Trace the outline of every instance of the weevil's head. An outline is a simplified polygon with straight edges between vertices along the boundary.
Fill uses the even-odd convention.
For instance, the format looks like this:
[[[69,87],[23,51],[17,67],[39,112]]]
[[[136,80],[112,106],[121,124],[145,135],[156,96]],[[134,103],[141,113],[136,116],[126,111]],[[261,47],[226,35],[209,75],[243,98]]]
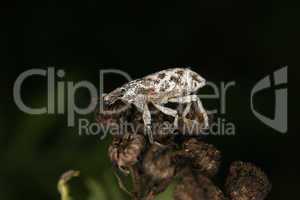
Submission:
[[[109,106],[113,105],[116,101],[121,100],[122,100],[123,95],[124,97],[125,89],[121,87],[116,89],[104,96],[104,105]]]
[[[101,98],[100,97],[99,105],[96,110],[96,119],[99,124],[106,128],[111,128],[115,124],[119,124],[121,120],[126,120],[127,116],[129,116],[131,111],[130,109],[130,105],[126,103],[122,100],[122,92],[119,88],[115,90],[106,95]]]
[[[101,116],[106,116],[110,117],[111,115],[116,116],[118,116],[123,113],[127,111],[130,106],[123,98],[124,94],[124,89],[122,88],[118,88],[105,95],[102,99],[103,106],[101,111]]]

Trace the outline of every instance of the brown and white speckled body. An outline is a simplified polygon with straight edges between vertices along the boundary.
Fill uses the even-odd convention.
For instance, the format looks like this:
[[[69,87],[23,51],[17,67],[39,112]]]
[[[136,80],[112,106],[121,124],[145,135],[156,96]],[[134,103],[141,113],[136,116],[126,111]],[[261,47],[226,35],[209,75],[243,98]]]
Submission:
[[[148,102],[154,102],[158,104],[164,104],[168,102],[168,99],[178,97],[185,96],[197,91],[197,90],[205,85],[205,79],[195,72],[187,68],[170,68],[159,72],[148,75],[140,79],[135,80],[131,81],[116,89],[107,95],[104,100],[112,104],[117,100],[121,100],[127,103],[137,104],[137,101],[145,100]]]
[[[139,111],[143,113],[143,120],[148,132],[150,142],[153,143],[153,137],[151,127],[151,114],[148,107],[148,103],[152,103],[158,110],[167,115],[174,117],[174,127],[178,128],[178,111],[163,105],[169,102],[187,104],[186,108],[182,115],[183,119],[187,114],[191,107],[192,102],[196,102],[199,110],[203,113],[204,121],[204,125],[203,129],[208,129],[208,117],[198,96],[193,93],[205,85],[205,79],[195,72],[187,68],[171,68],[155,73],[151,74],[140,79],[133,80],[114,90],[105,96],[104,97],[104,103],[110,105],[119,100],[127,104],[133,104]]]

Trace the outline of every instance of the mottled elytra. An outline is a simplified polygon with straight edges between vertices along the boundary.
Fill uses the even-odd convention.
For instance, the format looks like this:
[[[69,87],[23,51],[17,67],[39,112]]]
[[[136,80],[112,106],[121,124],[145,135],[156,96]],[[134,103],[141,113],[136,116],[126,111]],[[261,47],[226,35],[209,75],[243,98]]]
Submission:
[[[104,103],[108,105],[112,105],[118,100],[120,100],[127,104],[132,104],[142,113],[144,125],[145,125],[150,142],[154,143],[151,126],[151,115],[148,106],[151,102],[157,109],[163,113],[174,117],[174,125],[176,129],[178,126],[178,110],[163,106],[168,103],[172,103],[187,104],[182,114],[183,118],[189,113],[192,103],[195,102],[200,112],[203,113],[204,119],[204,124],[203,129],[207,129],[209,127],[207,114],[199,97],[193,93],[195,92],[206,84],[205,79],[197,73],[188,68],[171,68],[151,74],[140,79],[133,80],[114,90],[104,97]]]

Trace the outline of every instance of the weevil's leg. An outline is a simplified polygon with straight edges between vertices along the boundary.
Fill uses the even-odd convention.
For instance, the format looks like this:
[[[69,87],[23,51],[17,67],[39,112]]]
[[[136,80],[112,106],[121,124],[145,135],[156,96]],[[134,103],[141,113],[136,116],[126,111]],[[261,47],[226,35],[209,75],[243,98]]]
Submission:
[[[178,126],[178,112],[176,110],[163,106],[156,104],[153,103],[153,104],[156,108],[162,112],[167,115],[173,116],[175,118],[174,121],[174,125],[176,129]]]
[[[187,105],[182,115],[183,118],[187,117],[186,116],[189,112],[191,108],[192,103],[190,102],[191,103],[187,103]]]
[[[150,113],[146,99],[145,100],[144,96],[137,96],[136,101],[133,103],[140,112],[142,112],[142,117],[145,128],[146,133],[148,137],[150,143],[153,144],[154,142],[153,135],[151,127],[151,113]]]
[[[188,96],[176,97],[168,99],[168,102],[179,103],[183,104],[188,103],[194,102],[197,101],[198,97],[197,95],[186,95]]]
[[[201,101],[199,97],[197,100],[197,104],[200,111],[203,115],[204,121],[204,129],[208,129],[209,127],[208,116],[206,111],[203,106]]]
[[[168,102],[177,103],[183,104],[187,104],[187,105],[183,113],[182,114],[183,119],[189,112],[191,108],[192,102],[197,101],[197,99],[193,96],[195,95],[188,95],[190,96],[178,97],[169,99]]]
[[[152,145],[154,142],[153,135],[151,127],[151,114],[148,107],[147,103],[145,103],[143,113],[143,121],[146,128],[146,130],[149,140],[149,141]]]
[[[169,102],[182,103],[188,103],[186,109],[183,114],[185,114],[185,115],[189,112],[190,108],[190,105],[188,105],[192,102],[196,102],[199,110],[203,115],[204,121],[204,129],[207,129],[209,127],[208,118],[207,112],[205,110],[200,99],[197,95],[188,95],[188,96],[172,98],[168,100]]]
[[[159,143],[159,142],[154,141],[153,134],[151,126],[151,114],[150,112],[147,104],[145,104],[144,107],[143,115],[143,119],[146,129],[147,134],[149,139],[149,141],[151,144],[155,144],[162,147],[165,145]]]

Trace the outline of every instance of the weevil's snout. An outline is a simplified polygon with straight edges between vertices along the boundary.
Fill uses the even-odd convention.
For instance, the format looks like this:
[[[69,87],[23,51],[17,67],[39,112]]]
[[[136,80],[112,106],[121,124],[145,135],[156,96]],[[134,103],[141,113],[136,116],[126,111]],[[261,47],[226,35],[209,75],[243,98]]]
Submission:
[[[109,96],[108,98],[104,98],[104,102],[103,100],[104,106],[109,107],[113,106],[115,103],[116,102],[120,99],[119,98],[115,96]]]
[[[103,99],[103,104],[104,106],[108,106],[112,104],[111,98],[109,94],[108,94],[104,96]]]
[[[118,88],[108,94],[104,96],[104,102],[105,102],[109,105],[110,105],[114,104],[117,100],[121,99],[123,95],[123,88]]]

